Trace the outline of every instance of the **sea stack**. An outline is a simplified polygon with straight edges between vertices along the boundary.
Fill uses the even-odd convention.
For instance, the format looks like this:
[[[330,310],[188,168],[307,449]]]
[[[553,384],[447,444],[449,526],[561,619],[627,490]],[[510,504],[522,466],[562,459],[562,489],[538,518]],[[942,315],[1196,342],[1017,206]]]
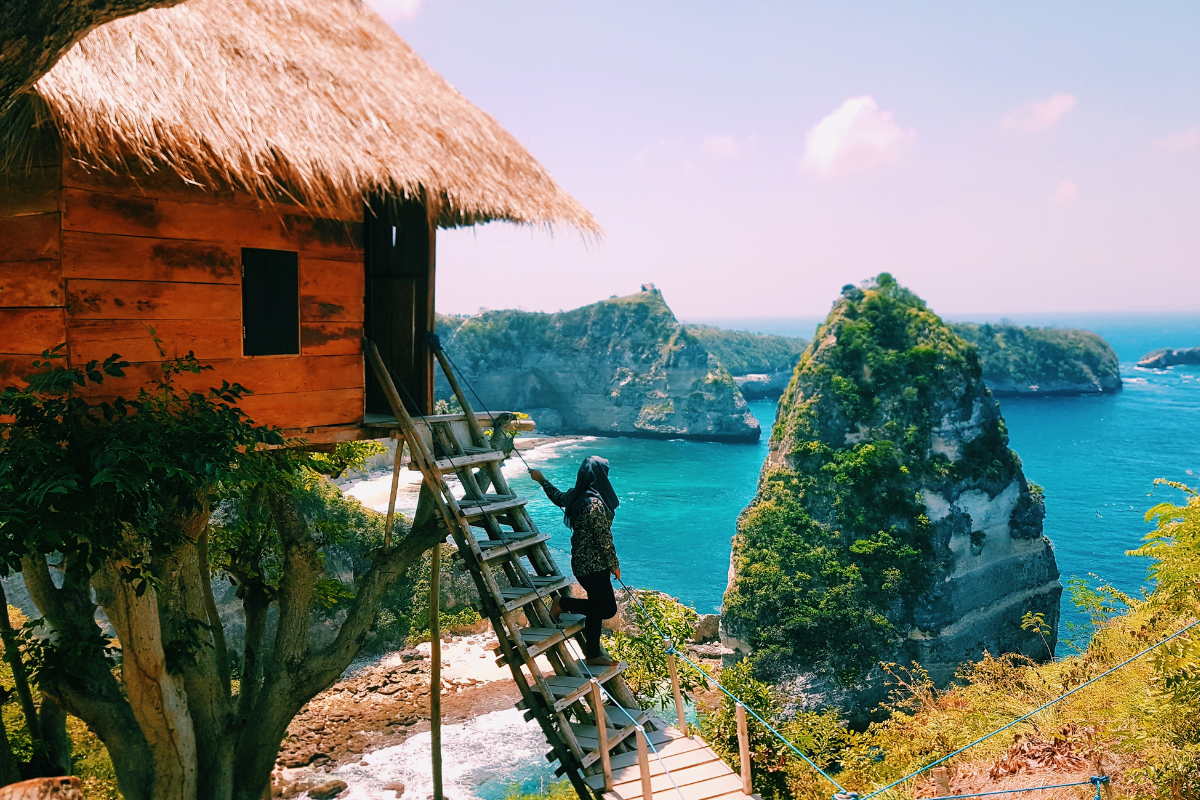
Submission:
[[[529,412],[542,432],[593,435],[691,439],[724,442],[757,442],[761,429],[729,372],[711,352],[677,320],[659,290],[651,286],[636,294],[618,297],[573,310],[551,314],[519,311],[489,311],[467,318],[438,318],[444,346],[489,408]],[[449,396],[443,384],[438,385],[438,397]]]
[[[1039,661],[1049,658],[1055,646],[1062,588],[1051,542],[1042,533],[1044,507],[1040,489],[1027,481],[1016,453],[1011,450],[999,405],[983,382],[977,350],[956,334],[919,299],[885,273],[859,287],[847,286],[803,357],[782,399],[756,496],[739,518],[721,624],[725,644],[754,656],[757,670],[791,689],[802,704],[839,706],[860,724],[887,692],[880,662],[919,663],[940,686],[950,680],[960,663],[991,654],[1017,652]]]

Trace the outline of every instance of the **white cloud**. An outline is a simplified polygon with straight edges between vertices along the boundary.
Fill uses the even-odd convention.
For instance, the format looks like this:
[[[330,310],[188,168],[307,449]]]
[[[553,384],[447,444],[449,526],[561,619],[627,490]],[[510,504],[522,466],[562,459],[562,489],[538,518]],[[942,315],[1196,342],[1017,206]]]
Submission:
[[[1063,180],[1058,186],[1050,201],[1054,205],[1062,206],[1074,202],[1078,196],[1078,186],[1073,180]]]
[[[1170,152],[1181,152],[1196,149],[1200,144],[1200,127],[1194,127],[1170,134],[1155,140],[1154,144],[1157,149]]]
[[[367,4],[390,24],[403,20],[411,19],[416,16],[420,8],[421,0],[366,0]]]
[[[706,156],[717,161],[723,161],[735,158],[742,152],[742,148],[732,136],[724,135],[713,135],[704,138],[702,147]]]
[[[868,170],[875,167],[899,161],[905,148],[916,138],[913,132],[903,130],[895,121],[891,112],[881,111],[873,98],[868,95],[846,99],[839,108],[819,121],[806,135],[804,156],[800,166],[822,176],[830,177]]]
[[[1044,131],[1056,125],[1076,104],[1076,98],[1071,94],[1057,93],[1044,100],[1028,103],[1004,116],[1002,123],[1004,129],[1031,132]]]

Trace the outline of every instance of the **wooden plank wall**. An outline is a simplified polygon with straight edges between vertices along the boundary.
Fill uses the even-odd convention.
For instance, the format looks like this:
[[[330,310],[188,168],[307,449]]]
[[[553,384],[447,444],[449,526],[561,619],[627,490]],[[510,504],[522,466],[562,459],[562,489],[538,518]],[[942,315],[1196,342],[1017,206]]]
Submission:
[[[60,213],[60,170],[54,160],[42,165],[0,176],[0,387],[22,383],[21,376],[28,374],[42,352],[51,349],[65,340],[64,304],[66,296],[61,268]]]
[[[119,354],[134,364],[125,380],[106,381],[102,396],[132,395],[148,380],[159,376],[159,354],[149,329],[153,328],[170,358],[190,351],[215,369],[189,381],[197,389],[219,384],[221,380],[240,383],[255,392],[240,405],[257,422],[304,433],[318,427],[345,425],[363,420],[364,376],[361,348],[364,286],[360,224],[291,215],[259,207],[251,199],[230,193],[212,193],[165,180],[132,181],[88,172],[70,163],[63,163],[61,197],[61,264],[66,286],[66,337],[73,363]],[[240,250],[244,247],[290,250],[299,252],[301,307],[301,355],[242,358]]]

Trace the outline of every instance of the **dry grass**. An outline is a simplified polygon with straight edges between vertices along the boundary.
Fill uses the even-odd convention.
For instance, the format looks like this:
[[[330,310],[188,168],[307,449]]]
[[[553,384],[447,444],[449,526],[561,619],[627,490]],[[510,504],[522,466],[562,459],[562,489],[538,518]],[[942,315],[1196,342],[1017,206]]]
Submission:
[[[143,169],[169,168],[202,186],[242,188],[261,197],[360,215],[364,195],[379,190],[438,201],[443,228],[500,219],[529,224],[564,223],[591,234],[601,230],[589,212],[564,192],[520,143],[434,71],[360,0],[193,0],[172,8],[151,10],[103,25],[86,36],[35,86],[36,98],[21,105],[0,123],[7,158],[38,137],[35,125],[52,121],[70,157],[121,173],[133,163]]]

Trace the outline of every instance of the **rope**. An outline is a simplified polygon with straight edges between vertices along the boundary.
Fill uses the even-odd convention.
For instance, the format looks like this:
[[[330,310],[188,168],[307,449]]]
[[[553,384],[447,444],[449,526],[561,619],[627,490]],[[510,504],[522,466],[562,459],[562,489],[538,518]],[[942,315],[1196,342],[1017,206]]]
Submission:
[[[935,797],[928,800],[961,800],[968,798],[1013,794],[1024,792],[1076,787],[1081,786],[1094,785],[1096,789],[1096,800],[1101,800],[1101,786],[1110,780],[1105,776],[1097,776],[1084,781],[1066,784],[1038,786],[1018,789],[1010,789],[975,793]]]
[[[645,730],[621,703],[614,698],[591,671],[586,661],[586,654],[581,652],[580,664],[590,679],[599,689],[603,696],[612,702],[614,706],[622,712],[643,736],[643,740],[653,753],[681,800],[687,800],[659,751],[645,734]],[[446,351],[441,346],[437,334],[427,334],[427,342],[446,356],[447,360],[474,397],[485,414],[492,415],[469,381]],[[569,649],[570,639],[560,622],[551,616],[551,621],[562,636]],[[531,587],[538,601],[542,601],[546,599],[531,579]],[[513,449],[527,469],[532,469],[514,443]],[[423,419],[432,436],[432,429],[428,422]]]

